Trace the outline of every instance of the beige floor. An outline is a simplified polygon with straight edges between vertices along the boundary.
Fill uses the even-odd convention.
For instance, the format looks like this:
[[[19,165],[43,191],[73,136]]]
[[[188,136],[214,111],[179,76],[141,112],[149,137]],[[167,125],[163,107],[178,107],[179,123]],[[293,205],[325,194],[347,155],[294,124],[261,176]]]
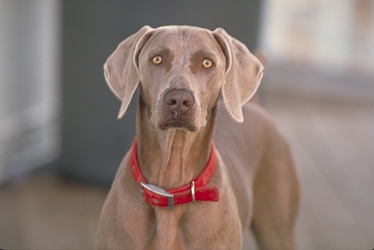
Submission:
[[[101,207],[106,195],[107,190],[93,186],[78,183],[71,181],[62,180],[49,173],[39,173],[21,180],[17,185],[0,188],[0,248],[11,249],[85,249],[94,247],[94,242],[95,232]]]
[[[303,185],[303,195],[296,233],[300,249],[373,249],[374,245],[374,109],[373,103],[334,102],[323,100],[293,100],[289,98],[282,98],[278,96],[278,98],[269,99],[267,105],[283,132],[292,145],[299,167]]]
[[[262,101],[272,114],[284,135],[289,139],[299,166],[303,185],[303,196],[296,229],[296,233],[299,249],[374,249],[374,153],[374,102],[346,102],[299,98],[292,96],[266,93]],[[97,187],[59,179],[47,173],[39,174],[24,178],[16,185],[0,188],[0,248],[57,249],[81,249],[94,247],[94,237],[99,215],[107,190]]]

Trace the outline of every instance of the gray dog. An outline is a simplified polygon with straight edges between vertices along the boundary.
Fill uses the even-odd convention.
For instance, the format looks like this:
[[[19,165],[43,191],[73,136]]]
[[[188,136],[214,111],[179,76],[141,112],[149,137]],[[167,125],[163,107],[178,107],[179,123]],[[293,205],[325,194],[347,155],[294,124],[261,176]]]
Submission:
[[[293,227],[298,208],[299,184],[296,169],[288,145],[264,110],[253,102],[248,102],[259,86],[263,73],[263,67],[259,60],[240,42],[230,36],[221,28],[211,31],[202,28],[185,26],[167,26],[154,29],[146,25],[136,33],[123,41],[104,64],[106,81],[113,92],[122,102],[118,117],[124,116],[135,91],[139,87],[136,127],[136,138],[131,149],[125,156],[119,168],[103,208],[97,234],[97,248],[130,249],[243,249],[243,233],[251,227],[261,249],[296,249],[293,234]],[[221,93],[224,100],[219,100]]]

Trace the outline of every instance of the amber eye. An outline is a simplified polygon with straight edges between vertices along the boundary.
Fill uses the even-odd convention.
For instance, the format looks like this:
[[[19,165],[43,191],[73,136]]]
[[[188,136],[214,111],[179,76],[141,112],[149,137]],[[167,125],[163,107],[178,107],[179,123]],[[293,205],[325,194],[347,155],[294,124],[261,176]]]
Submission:
[[[160,64],[162,61],[162,57],[160,56],[155,56],[152,58],[152,62],[155,64]]]
[[[213,64],[213,62],[212,61],[208,59],[204,59],[202,65],[203,63],[203,67],[208,68],[210,68]]]

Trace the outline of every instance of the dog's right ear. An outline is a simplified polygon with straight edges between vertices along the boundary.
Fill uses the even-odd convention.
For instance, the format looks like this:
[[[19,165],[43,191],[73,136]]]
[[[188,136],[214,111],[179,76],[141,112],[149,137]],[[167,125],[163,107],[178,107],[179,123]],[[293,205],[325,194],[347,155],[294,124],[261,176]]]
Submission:
[[[226,59],[226,72],[225,81],[222,87],[222,94],[225,105],[229,113],[234,120],[239,123],[244,121],[242,110],[242,106],[255,94],[263,76],[263,66],[257,58],[252,54],[250,52],[244,44],[229,35],[226,31],[221,28],[218,28],[212,33],[221,47]]]
[[[113,53],[109,56],[104,65],[104,75],[109,88],[122,103],[118,115],[118,119],[120,119],[127,113],[128,107],[137,87],[139,83],[138,70],[138,60],[139,54],[144,45],[151,35],[154,29],[149,26],[145,26],[136,33],[121,42]]]

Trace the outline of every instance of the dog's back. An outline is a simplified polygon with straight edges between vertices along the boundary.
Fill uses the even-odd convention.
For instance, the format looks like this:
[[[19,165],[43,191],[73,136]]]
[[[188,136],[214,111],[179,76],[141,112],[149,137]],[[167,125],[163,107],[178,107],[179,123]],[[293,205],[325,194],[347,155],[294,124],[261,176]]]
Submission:
[[[261,240],[264,234],[273,235],[275,239],[281,236],[292,240],[292,232],[298,206],[299,194],[299,186],[296,168],[287,142],[279,132],[273,121],[267,113],[258,103],[249,102],[243,106],[244,123],[238,124],[231,120],[222,103],[218,103],[218,115],[214,139],[217,148],[229,171],[232,184],[239,210],[240,218],[243,224],[252,227],[260,246],[267,247]],[[294,248],[291,241],[289,250]],[[281,225],[277,230],[273,225]]]

